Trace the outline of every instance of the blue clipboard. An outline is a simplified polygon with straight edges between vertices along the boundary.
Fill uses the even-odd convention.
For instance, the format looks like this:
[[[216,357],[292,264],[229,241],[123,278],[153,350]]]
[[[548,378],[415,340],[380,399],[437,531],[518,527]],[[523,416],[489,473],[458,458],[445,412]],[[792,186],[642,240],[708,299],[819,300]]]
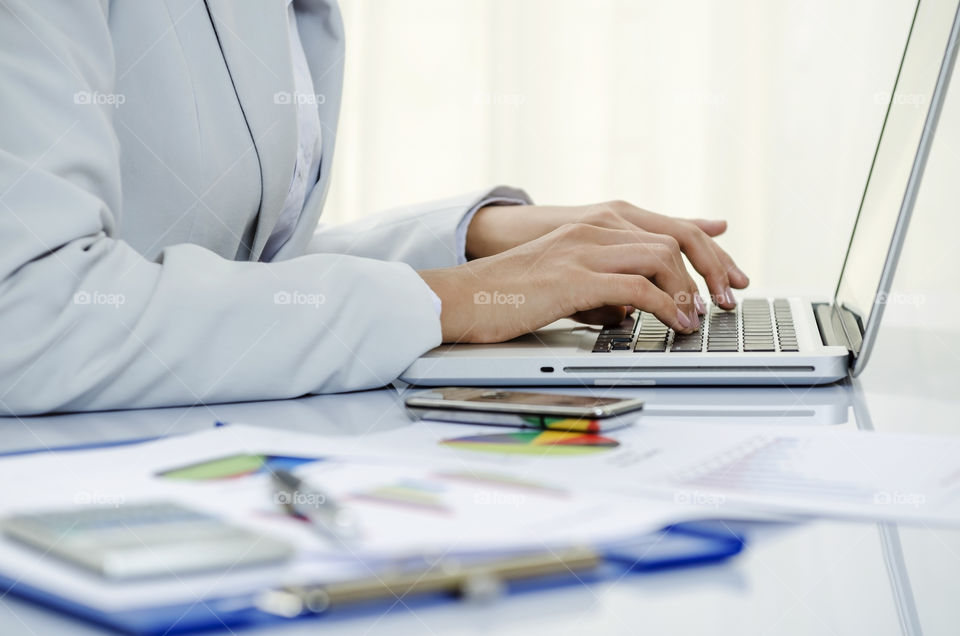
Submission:
[[[227,628],[234,630],[245,627],[264,626],[295,620],[342,620],[382,612],[389,602],[371,602],[333,610],[324,614],[307,614],[292,618],[284,618],[261,611],[254,606],[255,594],[207,599],[186,604],[169,605],[116,612],[105,612],[0,575],[0,587],[11,594],[73,616],[125,633],[141,635],[177,634]],[[708,522],[695,522],[675,525],[604,551],[604,561],[600,567],[573,575],[551,576],[507,584],[505,591],[511,594],[526,594],[569,585],[615,580],[632,573],[641,573],[713,563],[726,560],[743,550],[744,538]],[[432,594],[404,597],[403,608],[416,608],[456,600],[451,595]]]
[[[263,626],[297,620],[342,620],[381,612],[392,603],[381,601],[353,605],[321,614],[305,614],[292,618],[285,618],[259,610],[255,605],[255,598],[262,590],[239,596],[215,597],[182,604],[166,605],[107,613],[0,574],[0,587],[4,592],[84,620],[124,633],[142,635],[181,634],[190,632]],[[596,569],[561,575],[553,575],[505,584],[504,593],[524,594],[570,585],[616,580],[626,575],[721,562],[743,551],[745,539],[720,522],[699,521],[671,525],[659,531],[609,546],[602,551],[603,562]],[[406,596],[400,610],[423,607],[457,599],[449,594]],[[0,453],[0,457],[38,452],[79,450],[149,441],[141,439],[97,445],[86,445]]]

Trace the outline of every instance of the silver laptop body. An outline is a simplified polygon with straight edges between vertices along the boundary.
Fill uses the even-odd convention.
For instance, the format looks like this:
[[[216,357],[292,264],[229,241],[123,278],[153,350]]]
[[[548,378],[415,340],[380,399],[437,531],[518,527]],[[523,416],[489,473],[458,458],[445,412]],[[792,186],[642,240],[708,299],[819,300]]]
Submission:
[[[710,308],[697,335],[680,337],[646,312],[637,312],[620,325],[603,329],[564,319],[510,342],[487,345],[462,344],[438,346],[418,359],[400,377],[410,384],[431,386],[444,385],[742,385],[746,384],[809,385],[827,383],[862,372],[876,337],[957,54],[960,13],[957,0],[920,0],[916,7],[854,227],[832,301],[796,297],[744,298],[734,312]]]

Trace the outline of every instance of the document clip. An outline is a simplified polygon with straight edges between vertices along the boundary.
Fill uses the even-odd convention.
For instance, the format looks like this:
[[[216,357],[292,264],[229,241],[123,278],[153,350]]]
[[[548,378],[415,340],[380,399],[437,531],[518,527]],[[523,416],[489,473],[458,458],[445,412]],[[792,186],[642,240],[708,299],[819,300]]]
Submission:
[[[425,569],[408,570],[396,573],[389,571],[376,576],[326,584],[287,587],[266,591],[256,599],[255,605],[260,611],[273,615],[288,618],[313,614],[322,614],[334,608],[367,601],[392,600],[418,594],[447,594],[476,602],[489,601],[501,595],[509,583],[556,575],[572,575],[578,572],[595,569],[602,563],[602,557],[595,550],[585,547],[573,547],[476,563],[464,564],[455,559],[445,558]]]

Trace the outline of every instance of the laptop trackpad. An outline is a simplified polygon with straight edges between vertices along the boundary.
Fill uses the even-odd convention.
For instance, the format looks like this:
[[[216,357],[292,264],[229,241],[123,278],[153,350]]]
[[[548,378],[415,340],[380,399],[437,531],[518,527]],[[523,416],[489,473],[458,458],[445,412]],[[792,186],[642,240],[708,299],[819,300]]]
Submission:
[[[533,333],[518,337],[499,346],[509,345],[527,348],[564,348],[591,351],[601,330],[600,326],[587,325],[568,319],[562,319],[544,327]]]

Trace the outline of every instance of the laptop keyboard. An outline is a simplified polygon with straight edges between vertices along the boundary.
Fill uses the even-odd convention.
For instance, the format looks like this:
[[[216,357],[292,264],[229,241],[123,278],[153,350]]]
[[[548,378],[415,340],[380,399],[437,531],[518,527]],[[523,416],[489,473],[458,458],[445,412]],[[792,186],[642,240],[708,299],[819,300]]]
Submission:
[[[686,353],[715,352],[719,353],[748,352],[798,352],[798,344],[794,322],[789,303],[786,299],[751,298],[743,300],[736,309],[728,311],[712,305],[706,315],[701,317],[701,328],[692,334],[678,334],[647,312],[636,312],[618,325],[603,328],[596,341],[592,352],[632,351],[638,353],[669,352]]]

